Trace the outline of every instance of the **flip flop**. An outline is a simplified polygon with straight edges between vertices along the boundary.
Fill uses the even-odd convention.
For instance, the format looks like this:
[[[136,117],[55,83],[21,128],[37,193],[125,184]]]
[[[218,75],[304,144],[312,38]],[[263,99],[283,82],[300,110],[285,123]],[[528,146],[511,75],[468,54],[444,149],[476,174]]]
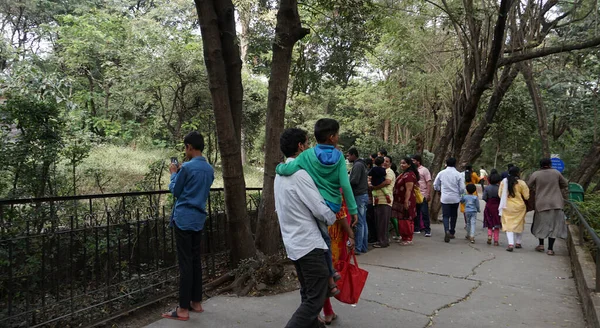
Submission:
[[[329,291],[328,295],[329,297],[333,297],[337,295],[341,292],[337,286],[337,285],[334,284],[329,286]]]
[[[547,252],[547,256],[548,255],[552,256],[556,254],[555,253],[553,250],[548,250]]]
[[[334,313],[331,320],[327,321],[324,316],[319,315],[319,320],[326,325],[331,325],[332,322],[336,320],[338,316]]]
[[[539,245],[534,249],[539,252],[544,252],[544,247],[543,245]]]
[[[341,278],[341,274],[340,276],[339,272],[335,272],[335,275],[334,273],[333,278],[334,282],[336,282],[340,280]]]
[[[183,321],[187,321],[189,320],[189,316],[187,317],[181,317],[177,315],[177,309],[176,309],[174,310],[173,310],[168,313],[163,313],[161,316],[164,318],[176,320]]]
[[[201,311],[196,310],[192,307],[190,306],[189,311],[191,312],[198,313],[202,313],[204,312],[203,308]]]

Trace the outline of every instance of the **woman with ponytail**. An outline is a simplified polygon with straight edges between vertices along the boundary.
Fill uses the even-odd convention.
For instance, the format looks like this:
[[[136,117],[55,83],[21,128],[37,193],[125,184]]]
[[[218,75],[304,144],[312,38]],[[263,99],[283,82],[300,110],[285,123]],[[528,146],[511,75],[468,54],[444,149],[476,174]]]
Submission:
[[[520,179],[520,169],[514,165],[508,172],[508,177],[502,180],[499,190],[500,201],[499,212],[502,223],[502,228],[506,233],[508,241],[508,246],[507,251],[512,252],[514,248],[522,248],[521,244],[522,240],[522,233],[524,229],[526,210],[525,200],[529,200],[529,189],[526,183]]]

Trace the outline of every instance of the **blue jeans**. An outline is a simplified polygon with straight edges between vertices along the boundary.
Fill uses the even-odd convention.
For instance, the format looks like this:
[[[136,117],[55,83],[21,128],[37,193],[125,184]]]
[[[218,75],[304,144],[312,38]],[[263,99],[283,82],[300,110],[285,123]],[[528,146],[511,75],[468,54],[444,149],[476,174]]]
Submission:
[[[476,229],[477,216],[477,212],[465,212],[466,222],[466,228],[467,232],[470,237],[474,237]]]
[[[324,225],[319,222],[317,222],[319,229],[321,233],[322,237],[327,245],[328,249],[324,252],[325,263],[326,262],[329,273],[329,277],[333,277],[333,276],[335,272],[333,266],[332,260],[331,243],[331,239],[329,233],[327,229]]]
[[[455,234],[455,230],[457,219],[459,203],[446,204],[442,203],[442,211],[444,228],[446,233]]]
[[[417,204],[417,209],[418,211],[417,216],[421,215],[420,216],[424,226],[425,233],[431,233],[430,222],[430,218],[429,213],[428,204],[427,200],[424,200],[422,204]],[[414,229],[417,230],[417,228]]]
[[[368,251],[368,234],[369,232],[367,223],[366,216],[368,201],[368,194],[361,195],[355,196],[358,212],[358,222],[356,226],[355,239],[355,247],[357,252],[364,253]]]

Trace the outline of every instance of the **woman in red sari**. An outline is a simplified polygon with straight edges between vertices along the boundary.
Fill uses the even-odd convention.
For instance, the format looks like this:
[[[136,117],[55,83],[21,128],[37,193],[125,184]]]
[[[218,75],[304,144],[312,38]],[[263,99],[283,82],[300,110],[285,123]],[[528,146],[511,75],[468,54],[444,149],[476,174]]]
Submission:
[[[352,240],[351,247],[354,248],[354,234],[350,225],[355,223],[351,221],[351,217],[348,211],[345,200],[343,198],[341,210],[336,214],[337,222],[328,228],[331,241],[331,247],[333,266],[339,272],[338,263],[340,259],[346,259],[350,253],[347,244],[350,238]],[[320,317],[320,320],[324,323],[328,325],[334,320],[337,319],[337,315],[334,313],[331,302],[331,298],[326,298],[323,309],[324,317]]]
[[[414,191],[414,187],[419,179],[419,173],[414,163],[408,157],[402,159],[400,163],[401,173],[396,180],[393,193],[394,199],[392,206],[392,217],[396,217],[398,221],[400,235],[402,239],[398,242],[402,245],[411,245],[414,231],[414,219],[417,215],[416,208],[416,200]]]

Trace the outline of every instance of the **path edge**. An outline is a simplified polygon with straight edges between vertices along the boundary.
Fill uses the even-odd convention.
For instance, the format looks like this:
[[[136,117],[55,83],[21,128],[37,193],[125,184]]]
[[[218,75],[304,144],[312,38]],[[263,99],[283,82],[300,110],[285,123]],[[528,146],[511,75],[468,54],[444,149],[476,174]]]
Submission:
[[[579,245],[579,228],[575,225],[568,225],[569,234],[567,242],[573,271],[578,293],[581,300],[584,316],[589,327],[600,328],[600,295],[595,292],[596,264],[591,255],[585,248]]]

